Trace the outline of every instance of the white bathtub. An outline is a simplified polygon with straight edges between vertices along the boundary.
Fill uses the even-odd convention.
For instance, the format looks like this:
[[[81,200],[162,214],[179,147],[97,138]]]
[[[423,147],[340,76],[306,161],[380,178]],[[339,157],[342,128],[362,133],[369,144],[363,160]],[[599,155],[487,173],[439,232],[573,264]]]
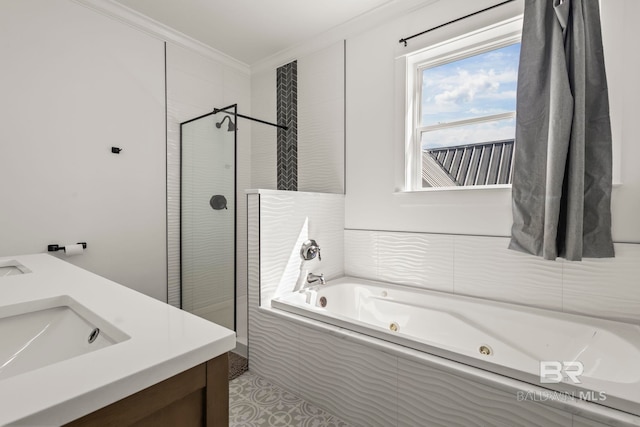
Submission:
[[[569,395],[574,398],[589,401],[640,416],[640,326],[619,322],[467,297],[347,277],[301,291],[282,295],[270,301],[273,307],[425,352]],[[563,380],[555,383],[557,366],[564,363]],[[541,381],[541,361],[548,365],[545,382]]]

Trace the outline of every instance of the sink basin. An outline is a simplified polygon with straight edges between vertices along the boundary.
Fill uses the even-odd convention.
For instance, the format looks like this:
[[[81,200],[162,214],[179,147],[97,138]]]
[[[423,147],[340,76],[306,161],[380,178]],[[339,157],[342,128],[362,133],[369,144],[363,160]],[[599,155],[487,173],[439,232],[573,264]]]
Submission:
[[[0,380],[72,358],[110,346],[128,339],[127,335],[99,317],[69,296],[64,295],[57,297],[0,307]]]
[[[5,261],[0,262],[0,278],[2,277],[22,274],[31,273],[29,269],[17,261],[13,260]]]

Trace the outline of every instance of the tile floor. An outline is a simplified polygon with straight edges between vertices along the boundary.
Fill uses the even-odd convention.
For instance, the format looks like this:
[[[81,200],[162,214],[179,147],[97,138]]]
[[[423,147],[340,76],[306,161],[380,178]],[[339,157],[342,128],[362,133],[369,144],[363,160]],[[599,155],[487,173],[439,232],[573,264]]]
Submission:
[[[230,427],[288,427],[292,426],[301,427],[350,427],[348,424],[317,407],[286,391],[270,383],[249,371],[230,381],[229,397],[230,403],[229,423]]]

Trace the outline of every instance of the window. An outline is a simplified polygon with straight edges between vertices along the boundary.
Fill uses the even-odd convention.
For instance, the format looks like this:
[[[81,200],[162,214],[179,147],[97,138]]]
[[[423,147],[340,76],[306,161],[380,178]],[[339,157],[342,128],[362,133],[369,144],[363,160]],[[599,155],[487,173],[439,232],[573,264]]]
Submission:
[[[408,80],[408,138],[407,189],[420,190],[435,187],[485,186],[506,185],[511,183],[515,130],[516,88],[520,47],[521,18],[514,19],[444,42],[408,56],[407,60]]]

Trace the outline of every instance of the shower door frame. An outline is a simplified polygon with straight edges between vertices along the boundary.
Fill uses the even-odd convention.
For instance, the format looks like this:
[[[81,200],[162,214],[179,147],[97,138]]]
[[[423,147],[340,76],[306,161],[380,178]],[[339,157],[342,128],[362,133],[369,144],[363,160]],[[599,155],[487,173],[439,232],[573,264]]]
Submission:
[[[233,116],[235,128],[234,131],[233,151],[234,155],[233,163],[234,167],[233,182],[233,206],[234,210],[233,225],[233,329],[237,332],[237,129],[237,120],[238,116],[237,109],[237,104],[233,104],[220,109],[215,109],[211,112],[188,120],[180,123],[180,156],[179,160],[180,174],[179,179],[180,217],[179,235],[180,237],[179,254],[180,274],[180,309],[183,309],[183,286],[182,282],[183,272],[183,262],[182,249],[183,245],[182,236],[182,221],[183,215],[182,192],[182,185],[183,129],[183,125],[187,124],[194,121],[218,114],[227,114]],[[228,112],[231,108],[234,112]]]

